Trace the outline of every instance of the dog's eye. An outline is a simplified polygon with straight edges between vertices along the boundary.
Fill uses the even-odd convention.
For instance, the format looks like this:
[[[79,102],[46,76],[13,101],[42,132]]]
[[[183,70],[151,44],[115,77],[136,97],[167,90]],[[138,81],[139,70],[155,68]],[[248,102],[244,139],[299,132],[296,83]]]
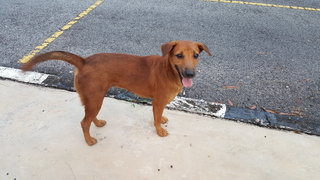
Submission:
[[[182,54],[177,54],[176,57],[180,59],[184,57]]]
[[[200,55],[196,53],[195,55],[194,53],[194,57],[196,60],[199,56]]]

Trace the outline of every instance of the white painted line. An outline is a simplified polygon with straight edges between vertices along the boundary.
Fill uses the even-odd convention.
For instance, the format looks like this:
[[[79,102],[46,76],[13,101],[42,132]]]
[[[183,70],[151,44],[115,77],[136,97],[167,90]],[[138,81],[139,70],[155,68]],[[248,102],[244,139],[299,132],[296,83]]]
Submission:
[[[226,109],[226,104],[220,104],[218,105],[221,105],[222,108],[218,111],[215,113],[214,112],[214,116],[222,118],[224,118],[226,111],[227,107]],[[211,103],[209,104],[217,105],[219,104],[218,103]]]
[[[193,113],[197,113],[209,115],[217,117],[224,118],[226,112],[226,108],[227,109],[225,104],[215,103],[211,102],[207,102],[203,100],[193,99],[192,98],[180,97],[177,96],[171,103],[167,105],[167,107],[175,109],[183,110],[189,112]],[[216,113],[215,111],[216,109]]]
[[[50,75],[41,73],[35,72],[23,72],[19,69],[16,69],[8,67],[4,67],[0,66],[0,77],[10,79],[19,81],[29,83],[38,84],[40,84]]]

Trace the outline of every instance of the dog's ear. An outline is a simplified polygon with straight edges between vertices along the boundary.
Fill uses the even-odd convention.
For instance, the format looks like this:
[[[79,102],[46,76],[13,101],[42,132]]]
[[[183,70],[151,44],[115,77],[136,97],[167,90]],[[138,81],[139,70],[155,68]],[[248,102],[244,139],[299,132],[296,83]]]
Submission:
[[[201,43],[197,43],[198,46],[201,53],[203,50],[207,53],[208,53],[209,56],[213,56],[212,55],[209,50],[207,46],[205,44]]]
[[[170,52],[174,47],[176,45],[176,41],[171,41],[169,42],[168,42],[162,45],[161,46],[162,53],[163,57],[169,54]]]

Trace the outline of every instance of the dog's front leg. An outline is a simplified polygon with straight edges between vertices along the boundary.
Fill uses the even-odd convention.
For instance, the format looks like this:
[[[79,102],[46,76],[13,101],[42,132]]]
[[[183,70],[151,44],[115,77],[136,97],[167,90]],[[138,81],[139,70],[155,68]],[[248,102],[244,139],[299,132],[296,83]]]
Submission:
[[[154,121],[154,125],[156,129],[158,135],[162,137],[164,137],[168,135],[168,133],[165,129],[161,127],[161,124],[164,123],[162,119],[163,118],[162,116],[164,109],[166,105],[166,103],[164,103],[156,99],[154,99],[152,103],[153,105],[153,111]],[[166,120],[167,122],[167,119]]]

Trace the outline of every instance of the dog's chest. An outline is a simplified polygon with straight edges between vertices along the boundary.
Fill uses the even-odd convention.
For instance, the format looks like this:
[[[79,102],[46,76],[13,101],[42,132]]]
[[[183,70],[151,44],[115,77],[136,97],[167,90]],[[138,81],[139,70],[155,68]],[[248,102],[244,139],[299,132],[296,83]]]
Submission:
[[[170,88],[168,95],[169,102],[170,102],[181,92],[182,92],[183,89],[182,86],[174,86],[170,87],[167,88]]]

